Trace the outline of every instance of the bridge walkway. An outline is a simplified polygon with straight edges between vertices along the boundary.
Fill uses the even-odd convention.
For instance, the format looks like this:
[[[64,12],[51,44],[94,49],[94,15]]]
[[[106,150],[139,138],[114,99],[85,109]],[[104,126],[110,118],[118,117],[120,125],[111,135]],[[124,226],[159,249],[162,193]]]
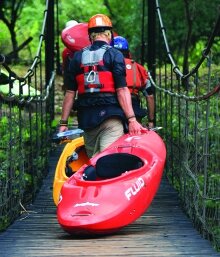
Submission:
[[[81,256],[92,257],[97,256],[108,257],[115,256],[138,257],[155,257],[171,257],[175,256],[194,257],[220,256],[213,248],[208,240],[204,240],[201,236],[193,227],[192,223],[183,213],[176,193],[164,177],[157,194],[150,207],[142,217],[132,224],[112,235],[88,238],[79,238],[71,236],[64,232],[57,222],[56,213],[56,209],[52,199],[52,185],[55,167],[61,151],[61,147],[57,147],[55,151],[51,154],[49,172],[37,197],[32,206],[29,206],[26,212],[4,232],[0,234],[0,257],[68,257]]]

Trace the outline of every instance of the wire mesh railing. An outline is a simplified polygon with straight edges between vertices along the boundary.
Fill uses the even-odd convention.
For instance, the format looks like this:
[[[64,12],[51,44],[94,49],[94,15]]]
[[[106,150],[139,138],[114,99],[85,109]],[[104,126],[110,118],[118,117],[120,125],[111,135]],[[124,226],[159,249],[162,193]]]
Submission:
[[[197,65],[187,74],[183,74],[176,63],[170,50],[160,10],[159,1],[156,1],[156,5],[160,30],[160,41],[162,45],[158,48],[167,53],[167,60],[162,59],[158,51],[158,64],[156,70],[156,78],[154,82],[151,77],[151,81],[156,88],[157,124],[164,128],[162,132],[167,148],[167,155],[166,174],[170,182],[178,192],[182,203],[183,208],[194,224],[204,237],[209,239],[217,250],[220,250],[220,164],[219,160],[220,152],[220,104],[219,97],[220,85],[219,68],[213,61],[213,56],[218,53],[212,48],[214,41],[218,36],[220,17],[218,19],[205,49],[201,54],[202,56]],[[187,77],[187,88],[183,82]]]
[[[51,100],[53,91],[55,74],[53,70],[49,71],[45,67],[45,46],[48,42],[45,41],[48,7],[48,1],[46,1],[46,8],[44,14],[41,34],[36,55],[30,68],[28,68],[25,76],[21,77],[7,64],[3,53],[0,56],[0,74],[1,78],[0,91],[0,163],[0,231],[5,229],[24,211],[25,205],[33,200],[41,185],[43,179],[47,173],[48,169],[48,158],[51,147],[51,122],[53,118],[52,114],[54,107]],[[46,72],[51,74],[50,80],[46,82]]]

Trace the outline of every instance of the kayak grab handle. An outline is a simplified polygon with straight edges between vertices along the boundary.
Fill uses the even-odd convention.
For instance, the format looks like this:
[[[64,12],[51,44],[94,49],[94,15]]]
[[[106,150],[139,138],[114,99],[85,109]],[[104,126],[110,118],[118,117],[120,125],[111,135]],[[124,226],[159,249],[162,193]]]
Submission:
[[[81,134],[84,132],[82,129],[72,129],[74,130],[69,130],[62,132],[57,133],[57,137],[60,137],[58,138],[63,137],[69,137],[74,135]]]
[[[150,128],[149,130],[156,131],[163,129],[163,127],[152,127],[154,128]]]
[[[80,136],[81,136],[81,135],[84,131],[81,129],[72,129],[74,130],[69,130],[62,132],[61,132],[54,134],[52,139],[53,141],[54,142],[58,144],[64,142],[69,142],[74,139]]]
[[[157,127],[149,128],[148,126],[147,130],[143,130],[142,128],[141,133],[143,133],[143,134],[148,132],[149,131],[157,131],[163,129],[163,127]]]

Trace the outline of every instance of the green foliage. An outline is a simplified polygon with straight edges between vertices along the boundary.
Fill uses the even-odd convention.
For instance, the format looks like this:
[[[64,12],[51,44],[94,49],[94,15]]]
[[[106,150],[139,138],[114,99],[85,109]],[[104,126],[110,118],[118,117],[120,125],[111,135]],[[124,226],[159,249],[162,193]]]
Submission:
[[[1,53],[5,53],[5,54],[11,51],[12,50],[11,46],[10,37],[6,36],[7,34],[8,36],[8,30],[5,24],[0,20],[0,43],[1,41],[0,46],[0,51]]]
[[[192,24],[192,35],[190,39],[190,55],[194,60],[198,54],[198,52],[193,50],[200,45],[201,47],[201,41],[205,46],[207,43],[207,41],[210,36],[215,24],[219,14],[219,10],[218,8],[219,4],[219,0],[208,1],[204,0],[200,1],[198,0],[189,1],[189,8],[190,16]],[[186,39],[188,31],[188,24],[186,16],[185,6],[184,1],[180,0],[172,1],[163,1],[159,1],[160,7],[161,12],[164,25],[168,38],[169,45],[172,52],[174,51],[176,55],[176,59],[182,57]],[[179,19],[179,17],[184,17],[183,19]],[[201,56],[201,54],[198,55]]]
[[[67,21],[70,20],[75,20],[79,22],[88,22],[89,18],[97,13],[102,13],[108,15],[109,15],[109,13],[107,9],[102,0],[95,1],[91,0],[76,0],[74,1],[65,1],[59,2],[59,11],[60,29],[64,28]]]
[[[22,13],[22,17],[18,20],[17,25],[17,38],[18,42],[22,42],[30,37],[34,38],[33,39],[29,44],[21,53],[20,57],[27,59],[29,59],[35,56],[37,48],[36,47],[39,43],[39,36],[41,33],[42,24],[43,20],[43,15],[45,8],[45,2],[39,1],[41,0],[37,0],[35,1],[31,1],[31,3],[27,5],[24,6]]]
[[[59,124],[59,121],[57,120],[53,120],[51,126],[52,128],[56,128]]]

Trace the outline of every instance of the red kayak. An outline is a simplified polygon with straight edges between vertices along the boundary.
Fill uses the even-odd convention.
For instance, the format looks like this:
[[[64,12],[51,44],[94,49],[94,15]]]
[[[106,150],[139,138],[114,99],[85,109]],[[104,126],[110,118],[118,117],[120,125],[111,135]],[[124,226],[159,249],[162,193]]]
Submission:
[[[166,156],[166,150],[164,142],[156,132],[151,130],[137,136],[124,135],[102,152],[98,154],[90,160],[90,164],[85,164],[76,172],[63,184],[57,208],[57,213],[58,221],[64,230],[71,234],[108,234],[116,231],[133,222],[141,216],[147,209],[150,205],[159,187],[161,180],[164,168]]]
[[[67,48],[73,52],[78,51],[87,46],[90,45],[90,41],[88,35],[88,23],[78,23],[78,24],[66,28],[62,31],[61,36],[62,41]]]
[[[88,32],[88,23],[79,23],[75,25],[67,27],[61,32],[61,37],[62,41],[64,44],[70,51],[75,52],[80,50],[85,47],[89,46],[91,43],[89,39]],[[116,32],[113,32],[114,37],[118,35]]]

